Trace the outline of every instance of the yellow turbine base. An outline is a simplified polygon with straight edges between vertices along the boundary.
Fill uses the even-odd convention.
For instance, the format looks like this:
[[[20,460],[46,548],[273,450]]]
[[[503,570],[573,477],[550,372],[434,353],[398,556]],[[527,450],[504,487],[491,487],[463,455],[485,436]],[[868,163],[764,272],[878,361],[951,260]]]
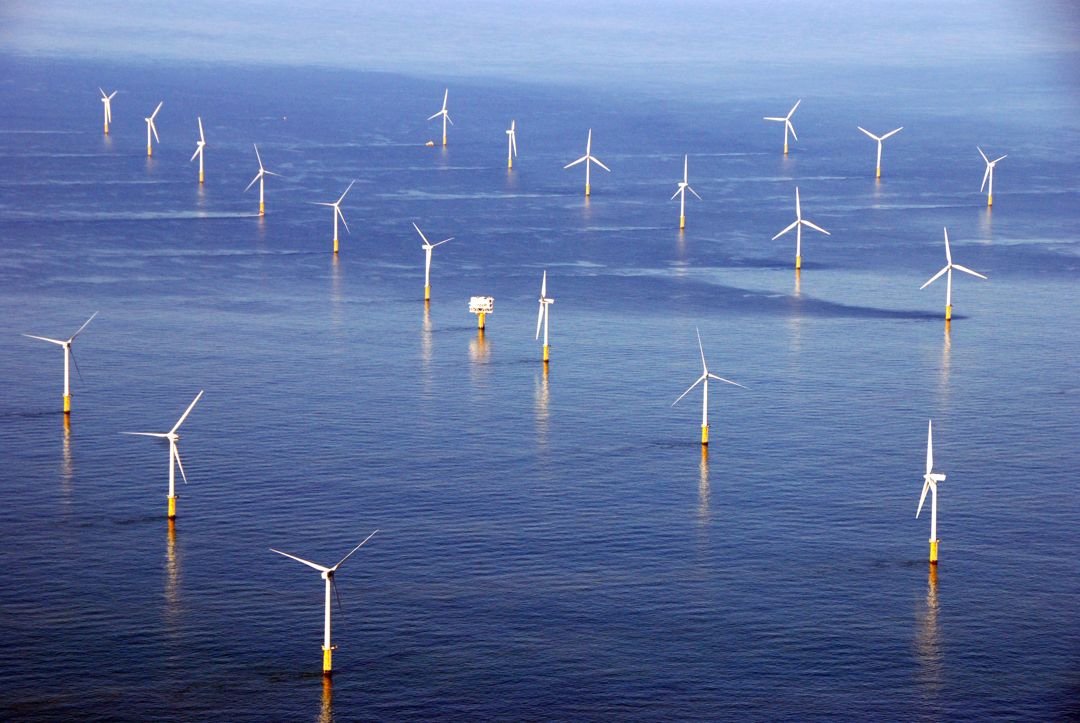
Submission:
[[[259,215],[262,216],[265,214],[264,202],[260,201],[259,208]]]
[[[485,316],[486,316],[485,312],[478,312],[478,329],[483,330],[485,327]]]
[[[175,519],[176,515],[176,502],[177,496],[168,496],[168,512],[167,516],[169,520]]]
[[[71,395],[63,395],[63,410],[65,414],[69,414],[71,410]]]
[[[709,425],[702,425],[701,438],[701,443],[703,446],[707,446],[709,442]]]
[[[952,306],[950,305],[946,307],[945,318],[947,322],[951,321],[952,313]]]
[[[680,227],[679,225],[680,230],[686,229],[685,228],[685,217],[684,215],[680,215]]]
[[[585,196],[588,197],[591,195],[591,191],[590,186],[589,184],[586,184],[585,189]]]
[[[549,345],[544,344],[543,349],[543,361],[548,362],[550,358],[549,349]]]
[[[424,300],[426,301],[430,301],[430,289],[431,289],[430,285],[425,285],[424,290]]]
[[[795,267],[796,271],[797,271],[801,270],[801,256],[796,256]]]
[[[992,195],[988,195],[988,204],[987,202],[988,207],[992,206]]]
[[[322,647],[323,653],[323,672],[324,676],[330,676],[332,673],[332,654],[335,646],[328,647]]]
[[[930,541],[930,549],[929,562],[936,565],[938,562],[938,552],[939,540]]]

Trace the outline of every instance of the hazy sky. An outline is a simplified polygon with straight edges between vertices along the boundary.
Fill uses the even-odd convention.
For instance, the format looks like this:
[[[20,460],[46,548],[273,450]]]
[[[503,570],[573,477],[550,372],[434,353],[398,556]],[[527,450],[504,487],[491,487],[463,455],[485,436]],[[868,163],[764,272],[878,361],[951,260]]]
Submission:
[[[832,0],[683,0],[647,2],[484,0],[459,3],[411,0],[365,2],[218,0],[175,2],[126,2],[122,0],[5,0],[0,6],[0,47],[12,53],[112,60],[135,59],[223,61],[322,65],[440,77],[468,76],[525,77],[548,81],[677,84],[765,67],[791,68],[862,65],[920,69],[942,65],[984,66],[990,74],[1012,62],[1046,62],[1065,77],[1076,73],[1078,13],[1071,3],[1058,1],[922,0],[899,2],[836,2]]]

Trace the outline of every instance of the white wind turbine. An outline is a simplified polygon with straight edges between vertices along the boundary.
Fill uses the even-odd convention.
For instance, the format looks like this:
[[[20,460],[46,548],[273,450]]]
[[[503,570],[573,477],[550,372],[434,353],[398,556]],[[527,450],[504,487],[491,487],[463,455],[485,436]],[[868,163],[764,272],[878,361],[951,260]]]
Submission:
[[[261,157],[257,149],[257,145],[253,144],[255,149],[259,166],[259,171],[245,189],[245,192],[250,189],[255,182],[259,181],[259,215],[263,216],[265,212],[264,197],[264,179],[266,175],[279,176],[281,175],[265,169],[261,161]]]
[[[787,155],[789,150],[788,145],[788,133],[789,131],[797,142],[798,139],[790,119],[801,102],[800,98],[785,117],[764,117],[764,120],[780,122],[784,123],[784,154]]]
[[[123,434],[138,436],[144,436],[167,439],[169,443],[169,471],[168,518],[173,519],[176,515],[175,468],[179,467],[183,480],[187,483],[186,477],[178,451],[177,442],[180,437],[177,432],[203,394],[202,389],[197,395],[173,427],[166,433],[149,433],[127,432]]]
[[[933,473],[933,464],[932,420],[929,421],[928,428],[926,471],[923,477],[924,483],[916,515],[918,519],[928,491],[931,493],[930,557],[929,561],[933,564],[938,564],[938,541],[936,528],[937,520],[937,483],[945,480],[947,476],[943,473]]]
[[[153,138],[159,142],[160,142],[154,121],[155,118],[163,105],[163,101],[161,101],[156,108],[150,117],[143,118],[147,125],[147,155],[152,156],[151,132],[153,134]]]
[[[327,206],[333,208],[333,253],[337,254],[339,250],[338,219],[344,224],[347,232],[351,233],[348,226],[340,206],[344,199],[355,183],[355,178],[336,202],[313,202],[317,205]]]
[[[952,270],[955,269],[983,279],[987,279],[987,277],[961,265],[953,263],[951,253],[947,229],[946,227],[944,231],[945,247],[947,263],[944,267],[920,287],[920,291],[925,288],[944,274],[947,274],[947,300],[945,320],[950,322],[952,313],[951,295],[952,291]]]
[[[881,168],[882,142],[886,139],[897,133],[904,128],[900,127],[880,136],[874,134],[861,127],[856,127],[869,137],[877,142],[876,178],[881,178]]]
[[[70,414],[71,403],[70,386],[70,364],[74,363],[75,367],[81,378],[81,373],[75,360],[72,345],[73,340],[77,337],[96,316],[98,312],[94,312],[88,320],[67,340],[61,340],[27,334],[22,334],[23,336],[56,344],[62,347],[64,352],[64,381],[63,408],[65,414]]]
[[[700,337],[700,332],[696,329],[703,368],[703,374],[673,402],[671,406],[675,405],[699,384],[704,383],[703,390],[703,398],[701,444],[707,447],[709,434],[708,413],[708,385],[710,379],[719,381],[746,389],[745,386],[713,374],[708,369],[706,364]]]
[[[118,91],[115,91],[111,94],[106,94],[104,90],[98,87],[102,97],[101,100],[104,106],[104,134],[109,135],[109,125],[111,122],[111,101]]]
[[[992,206],[993,198],[993,174],[996,164],[1008,156],[1006,154],[992,161],[988,158],[978,145],[977,149],[985,162],[986,166],[980,192],[986,187],[989,182],[987,207]]]
[[[197,147],[189,162],[194,160],[197,156],[199,159],[199,173],[198,177],[200,185],[204,183],[204,163],[203,159],[204,153],[204,149],[206,145],[201,117],[198,117],[198,124],[200,137],[197,143]]]
[[[804,225],[827,235],[831,235],[829,232],[809,221],[802,218],[800,196],[798,186],[795,190],[796,200],[796,220],[772,238],[773,241],[793,229],[796,229],[797,241],[795,268],[797,271],[801,270],[801,229]]]
[[[590,127],[588,133],[586,154],[563,167],[567,169],[580,163],[584,162],[586,166],[585,196],[589,197],[591,193],[590,178],[590,164],[595,163],[605,170],[611,172],[609,168],[603,164],[600,160],[591,155],[591,141],[592,131]]]
[[[442,116],[442,145],[447,146],[447,121],[453,126],[453,121],[450,119],[447,108],[448,92],[448,87],[444,93],[444,99],[441,110],[429,117],[428,121],[436,118]]]
[[[326,567],[318,564],[278,550],[270,548],[274,552],[299,562],[318,571],[325,582],[324,640],[323,648],[323,676],[330,676],[332,672],[332,651],[337,648],[331,644],[331,587],[336,595],[337,593],[339,611],[341,607],[340,596],[337,591],[334,575],[343,563],[378,532],[377,529],[355,547],[333,567]]]
[[[680,201],[680,230],[685,229],[685,195],[687,190],[700,200],[701,198],[688,183],[688,156],[684,155],[684,179],[679,183],[676,191],[671,198],[672,201],[676,196],[681,196]]]
[[[432,253],[434,248],[453,239],[454,237],[447,238],[434,244],[430,243],[418,226],[413,222],[414,227],[423,240],[422,248],[425,250],[425,301],[430,301],[430,271],[432,259]]]
[[[508,169],[512,169],[513,165],[513,158],[517,156],[516,137],[516,121],[512,120],[510,128],[505,132],[508,136]]]
[[[546,269],[543,273],[542,285],[539,300],[539,307],[536,332],[536,339],[539,339],[541,324],[543,325],[544,338],[543,349],[543,360],[546,364],[549,360],[549,338],[548,331],[549,309],[550,305],[554,303],[554,298],[547,297],[546,280]]]

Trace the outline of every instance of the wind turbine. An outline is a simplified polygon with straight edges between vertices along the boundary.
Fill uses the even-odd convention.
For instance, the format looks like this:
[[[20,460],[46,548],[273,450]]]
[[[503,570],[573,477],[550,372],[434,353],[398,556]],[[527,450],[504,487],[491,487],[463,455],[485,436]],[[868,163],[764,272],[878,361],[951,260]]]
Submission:
[[[671,198],[672,201],[676,196],[681,196],[680,201],[680,230],[685,229],[685,194],[687,190],[700,200],[701,198],[688,183],[688,156],[684,154],[684,179],[678,184],[678,188]]]
[[[447,110],[448,88],[444,91],[444,99],[441,110],[429,117],[428,120],[432,120],[442,115],[442,145],[447,146],[447,121],[453,126],[453,122],[450,118]]]
[[[564,166],[565,170],[580,163],[585,162],[586,166],[585,197],[589,197],[591,192],[590,181],[590,164],[595,163],[605,170],[611,172],[609,168],[603,164],[600,160],[591,155],[591,141],[592,131],[590,127],[588,134],[586,154],[578,159]]]
[[[323,647],[323,676],[330,676],[332,672],[332,651],[337,648],[331,644],[331,587],[337,596],[339,608],[341,610],[340,596],[337,590],[334,575],[343,563],[378,532],[377,529],[355,547],[333,567],[327,567],[272,548],[271,551],[299,562],[320,572],[322,578],[325,582],[324,642]]]
[[[992,161],[988,158],[978,145],[977,149],[985,162],[986,166],[980,192],[989,184],[988,193],[988,207],[992,206],[993,198],[993,176],[994,168],[998,162],[1007,157],[1007,154],[1000,157]]]
[[[432,252],[434,248],[453,239],[454,237],[447,238],[434,244],[430,243],[418,226],[413,222],[414,227],[423,240],[422,248],[425,250],[425,301],[430,301],[430,271],[432,259]]]
[[[505,131],[508,136],[508,169],[512,169],[513,165],[513,157],[517,157],[516,136],[516,121],[512,120],[510,128],[506,131]]]
[[[933,473],[933,464],[932,420],[930,420],[928,426],[928,432],[926,466],[926,471],[923,477],[924,483],[916,515],[918,519],[928,490],[932,493],[931,502],[930,553],[929,562],[935,566],[938,562],[938,541],[936,528],[937,520],[937,483],[945,480],[947,476],[943,473]]]
[[[80,334],[99,312],[95,312],[91,316],[71,337],[66,340],[61,340],[27,334],[22,334],[23,336],[44,341],[58,345],[62,347],[64,351],[64,381],[63,410],[66,415],[70,414],[71,402],[69,373],[70,369],[70,363],[75,362],[75,367],[81,378],[81,372],[79,372],[77,363],[74,356],[72,345],[73,340]]]
[[[881,136],[878,136],[861,127],[856,127],[866,135],[877,142],[877,153],[876,174],[876,178],[881,178],[881,166],[882,142],[886,139],[897,133],[904,128],[900,127]]]
[[[123,434],[138,436],[144,436],[167,439],[169,443],[169,482],[167,519],[174,519],[176,515],[175,468],[179,467],[183,480],[187,483],[186,477],[177,448],[177,442],[180,437],[177,432],[203,394],[202,389],[200,391],[170,431],[166,433],[151,433],[127,432]]]
[[[546,365],[549,361],[549,340],[548,333],[549,309],[550,305],[554,303],[554,298],[547,297],[546,282],[546,269],[543,274],[542,285],[539,300],[539,307],[536,332],[536,339],[539,339],[541,324],[543,325],[544,338],[543,351],[543,361]]]
[[[111,101],[118,91],[115,91],[111,94],[106,94],[104,90],[98,87],[102,97],[101,100],[104,106],[104,134],[109,135],[109,125],[111,121]]]
[[[254,145],[259,165],[259,170],[256,175],[244,190],[248,191],[257,180],[259,183],[259,215],[262,216],[265,214],[264,196],[264,179],[266,175],[276,176],[280,177],[280,174],[272,172],[264,168],[256,145]]]
[[[795,268],[798,272],[801,268],[801,229],[804,225],[827,235],[831,235],[829,232],[809,221],[802,218],[800,197],[798,186],[795,190],[796,200],[796,220],[772,238],[773,241],[785,234],[792,229],[796,229],[797,241]]]
[[[163,105],[163,101],[161,101],[156,108],[150,117],[143,118],[147,124],[147,153],[148,157],[152,155],[151,133],[153,134],[153,138],[160,143],[154,119]]]
[[[713,374],[708,369],[706,364],[700,337],[700,332],[696,330],[703,367],[703,374],[681,395],[670,406],[674,406],[700,383],[704,382],[703,391],[703,401],[701,435],[701,443],[704,447],[708,445],[709,428],[708,419],[708,388],[709,380],[712,379],[736,386],[745,389],[745,386]]]
[[[204,184],[204,163],[203,165],[204,147],[206,146],[201,117],[198,117],[198,122],[200,138],[197,142],[197,147],[189,162],[194,160],[198,155],[199,161],[199,183]]]
[[[951,320],[952,308],[951,300],[952,286],[952,270],[955,269],[983,279],[987,279],[987,277],[961,265],[953,263],[951,253],[947,231],[945,227],[944,232],[947,265],[938,272],[920,287],[920,291],[925,288],[944,274],[947,274],[947,301],[945,319],[947,322]]]
[[[797,142],[798,139],[790,119],[801,102],[800,98],[785,117],[764,117],[764,120],[780,122],[784,122],[784,154],[788,155],[788,130]]]
[[[326,202],[315,202],[315,205],[321,205],[333,208],[333,253],[337,254],[339,250],[338,225],[338,218],[344,224],[347,232],[351,233],[348,226],[340,206],[344,199],[355,183],[355,178],[337,201],[332,203]]]

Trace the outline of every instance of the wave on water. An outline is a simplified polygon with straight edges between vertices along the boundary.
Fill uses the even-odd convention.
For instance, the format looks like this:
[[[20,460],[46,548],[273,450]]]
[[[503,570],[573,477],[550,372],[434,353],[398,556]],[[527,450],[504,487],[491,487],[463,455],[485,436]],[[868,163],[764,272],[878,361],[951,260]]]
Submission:
[[[92,222],[141,221],[174,220],[237,219],[248,218],[258,218],[259,214],[251,212],[193,211],[172,211],[120,212],[116,213],[68,211],[46,214],[31,212],[7,211],[5,221]]]

